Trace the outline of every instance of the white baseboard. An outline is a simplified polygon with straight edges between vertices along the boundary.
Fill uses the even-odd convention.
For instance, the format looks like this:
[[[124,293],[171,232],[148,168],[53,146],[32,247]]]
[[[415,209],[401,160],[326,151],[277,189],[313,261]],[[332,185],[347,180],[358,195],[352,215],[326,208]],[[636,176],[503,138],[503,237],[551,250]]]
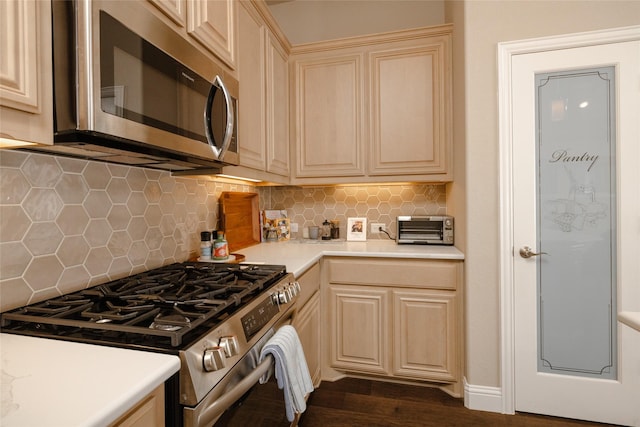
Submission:
[[[501,387],[493,387],[473,385],[466,382],[466,378],[464,380],[464,404],[468,409],[492,412],[503,413],[503,399]]]

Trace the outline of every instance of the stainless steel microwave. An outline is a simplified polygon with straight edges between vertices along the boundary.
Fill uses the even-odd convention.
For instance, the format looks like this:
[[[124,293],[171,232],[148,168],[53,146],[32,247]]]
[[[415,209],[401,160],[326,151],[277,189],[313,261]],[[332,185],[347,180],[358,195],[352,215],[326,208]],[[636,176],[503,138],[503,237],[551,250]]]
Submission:
[[[223,66],[213,61],[185,37],[179,34],[149,9],[150,3],[139,1],[71,0],[52,0],[52,12],[54,71],[54,146],[47,150],[67,155],[176,171],[198,168],[209,168],[238,163],[237,144],[239,84]]]
[[[397,216],[396,242],[399,244],[414,244],[437,245],[454,245],[454,219],[450,216]]]

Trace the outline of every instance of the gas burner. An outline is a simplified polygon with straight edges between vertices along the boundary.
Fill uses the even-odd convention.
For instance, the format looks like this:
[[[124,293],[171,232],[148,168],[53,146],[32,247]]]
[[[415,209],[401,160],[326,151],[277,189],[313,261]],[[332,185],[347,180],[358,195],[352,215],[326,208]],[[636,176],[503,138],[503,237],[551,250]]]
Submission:
[[[40,336],[64,336],[82,341],[92,342],[96,339],[117,342],[135,343],[153,348],[174,348],[198,337],[202,332],[215,326],[255,298],[286,275],[285,266],[224,264],[185,262],[169,265],[113,281],[40,303],[3,313],[1,324],[4,333],[16,330]]]
[[[167,315],[159,314],[154,318],[154,320],[148,328],[167,331],[177,331],[185,327],[191,327],[191,322],[189,318],[185,316],[178,314],[171,314]]]
[[[115,322],[126,324],[129,321],[135,319],[140,320],[144,314],[154,310],[154,305],[150,304],[144,305],[135,305],[117,306],[107,300],[105,310],[99,308],[100,304],[95,304],[90,308],[81,312],[81,316],[89,319],[89,321],[100,323]]]

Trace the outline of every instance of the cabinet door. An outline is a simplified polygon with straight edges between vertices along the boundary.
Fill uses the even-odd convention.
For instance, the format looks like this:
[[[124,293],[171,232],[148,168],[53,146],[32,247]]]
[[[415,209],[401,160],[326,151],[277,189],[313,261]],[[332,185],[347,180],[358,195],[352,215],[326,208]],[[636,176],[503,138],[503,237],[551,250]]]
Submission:
[[[370,151],[370,175],[445,174],[449,172],[450,154],[450,87],[448,43],[449,37],[439,37],[423,41],[415,47],[401,47],[371,52],[369,59],[371,86],[370,131],[372,147]]]
[[[236,65],[235,48],[235,0],[188,0],[188,10],[187,17],[188,21],[187,32],[195,39],[225,62],[225,63],[234,70]]]
[[[265,29],[255,11],[247,6],[243,5],[238,8],[239,40],[238,70],[240,83],[239,122],[239,137],[238,144],[240,165],[264,171],[266,167],[265,142],[266,138],[265,123],[265,68],[264,64],[265,54]]]
[[[267,140],[267,171],[288,177],[290,172],[289,145],[289,126],[288,55],[273,35],[267,34],[266,57],[266,94],[267,106],[266,110]]]
[[[316,292],[300,311],[295,318],[293,324],[297,331],[304,351],[306,360],[313,383],[317,386],[320,382],[321,376],[320,351],[320,293]]]
[[[13,1],[0,1],[0,58],[0,137],[11,141],[1,141],[0,146],[7,144],[11,146],[26,145],[24,142],[52,144],[53,138],[52,72],[51,53],[51,7],[50,2],[31,0],[17,0]]]
[[[329,300],[331,339],[330,345],[331,365],[334,368],[389,375],[388,362],[389,358],[388,349],[388,291],[372,288],[366,288],[355,286],[335,286],[331,285],[329,291]]]
[[[184,27],[186,22],[186,13],[185,0],[148,0],[155,6],[173,21],[180,27]]]
[[[161,385],[143,399],[118,420],[112,424],[112,427],[155,427],[165,425],[164,385]]]
[[[363,53],[355,53],[337,57],[334,52],[330,58],[313,56],[307,59],[298,59],[294,62],[295,96],[294,102],[295,114],[295,141],[296,177],[357,176],[364,175],[363,143],[364,139]]]
[[[394,355],[393,360],[393,374],[397,376],[444,381],[453,381],[457,380],[456,363],[457,359],[456,344],[457,329],[456,320],[456,308],[455,293],[446,291],[399,291],[393,290],[393,323],[394,327],[393,340]]]

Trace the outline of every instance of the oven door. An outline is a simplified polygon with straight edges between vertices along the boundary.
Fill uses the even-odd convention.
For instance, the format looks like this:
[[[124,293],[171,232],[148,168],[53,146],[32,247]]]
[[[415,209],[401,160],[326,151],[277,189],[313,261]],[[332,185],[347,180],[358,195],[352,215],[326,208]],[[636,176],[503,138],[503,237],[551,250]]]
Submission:
[[[268,355],[263,361],[259,362],[260,351],[279,327],[292,322],[289,316],[286,320],[269,329],[263,336],[209,393],[194,407],[183,407],[183,414],[184,427],[197,427],[210,426],[221,418],[223,414],[231,416],[234,411],[252,389],[260,389],[259,381],[262,376],[274,368],[274,359],[272,355]],[[281,404],[279,410],[286,421],[284,397],[283,391],[279,389]],[[220,426],[229,425],[228,421],[220,420]],[[273,381],[273,374],[270,379]],[[230,413],[225,414],[228,410]]]

